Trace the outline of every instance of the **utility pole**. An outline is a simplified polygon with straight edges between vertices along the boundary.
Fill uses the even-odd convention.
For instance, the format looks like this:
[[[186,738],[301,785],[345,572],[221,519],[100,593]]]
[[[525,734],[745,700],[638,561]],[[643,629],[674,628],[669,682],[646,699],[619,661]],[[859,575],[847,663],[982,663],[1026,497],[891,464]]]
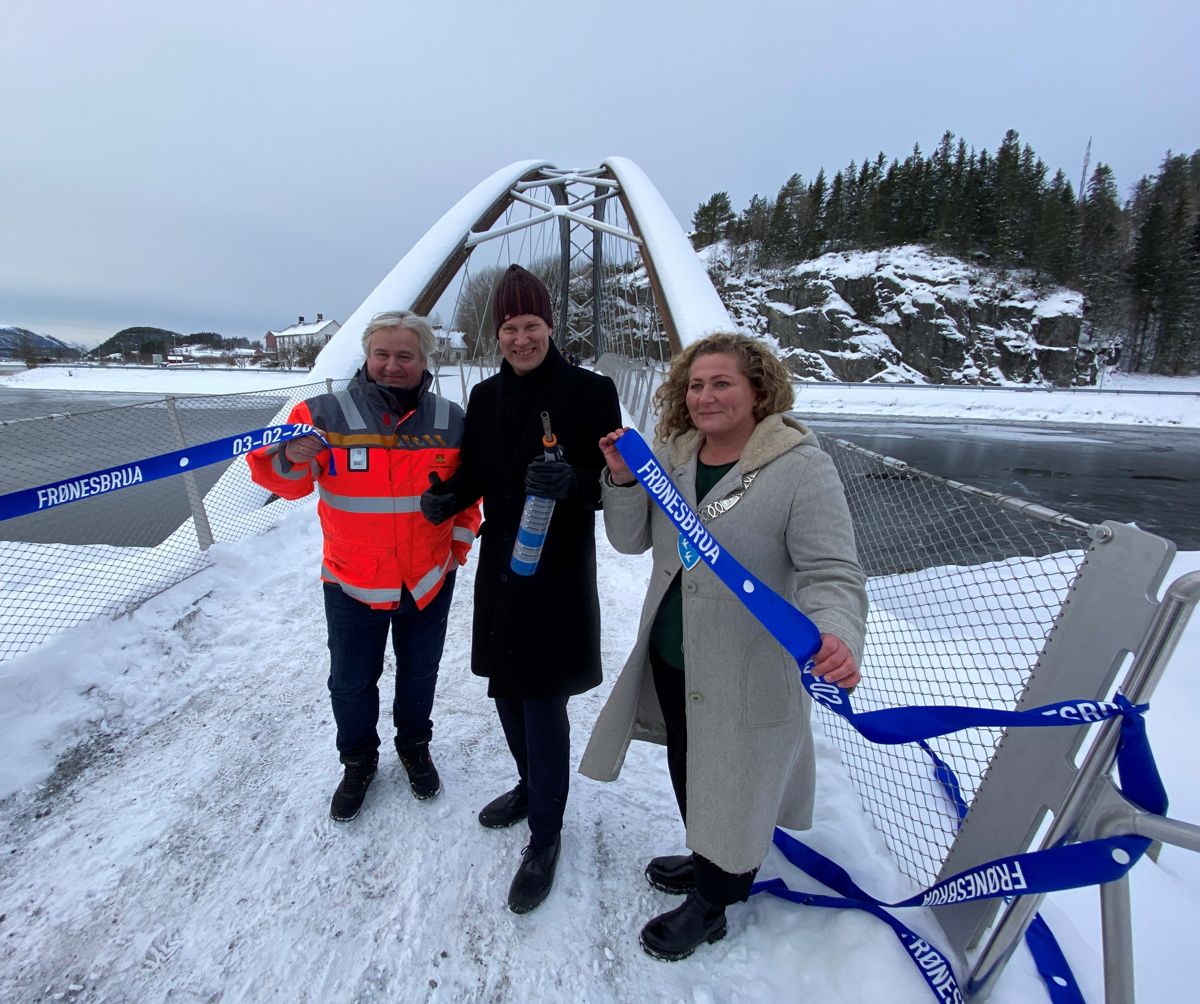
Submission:
[[[1092,141],[1092,137],[1090,135],[1085,151],[1083,162],[1080,184],[1078,192],[1078,201],[1082,202],[1085,198],[1087,179],[1087,175],[1090,162],[1090,153]]]

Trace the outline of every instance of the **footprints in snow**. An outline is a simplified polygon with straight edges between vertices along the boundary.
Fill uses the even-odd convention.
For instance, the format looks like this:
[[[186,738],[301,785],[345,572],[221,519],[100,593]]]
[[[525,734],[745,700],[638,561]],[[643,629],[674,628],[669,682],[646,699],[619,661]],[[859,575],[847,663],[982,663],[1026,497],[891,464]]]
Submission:
[[[182,934],[176,929],[171,931],[162,931],[153,939],[144,956],[140,968],[145,972],[155,972],[170,962],[183,943]]]

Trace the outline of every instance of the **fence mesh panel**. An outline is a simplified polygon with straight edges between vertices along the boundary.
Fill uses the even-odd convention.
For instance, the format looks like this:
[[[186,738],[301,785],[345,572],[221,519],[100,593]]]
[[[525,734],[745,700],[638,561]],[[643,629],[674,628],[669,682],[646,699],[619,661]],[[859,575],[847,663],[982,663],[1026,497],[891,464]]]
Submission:
[[[1090,543],[1087,524],[923,472],[840,440],[822,436],[822,444],[840,470],[854,522],[860,561],[868,574],[871,611],[864,660],[864,681],[855,692],[856,710],[867,711],[891,706],[964,704],[999,709],[1013,709],[1024,690]],[[880,746],[868,742],[838,716],[825,712],[819,721],[835,743],[865,807],[884,835],[902,871],[920,888],[933,883],[954,839],[958,821],[923,752],[916,745]],[[1003,732],[978,727],[929,741],[930,746],[956,773],[968,806],[978,789]]]
[[[828,436],[821,440],[841,472],[856,529],[860,559],[870,578],[871,615],[865,657],[866,679],[855,694],[860,710],[910,704],[965,704],[1012,709],[1022,692],[1089,546],[1086,523],[1038,518],[991,495],[917,470]],[[98,615],[118,615],[206,566],[208,560],[192,510],[199,498],[213,543],[232,542],[263,531],[298,504],[274,498],[252,483],[241,459],[0,522],[0,662],[34,648],[54,634]],[[1,423],[0,434],[7,462],[0,472],[0,493],[17,491],[240,433],[280,420],[297,401],[347,384],[347,380],[238,394],[184,397],[49,418]],[[932,882],[955,836],[956,820],[924,754],[916,746],[874,747],[833,715],[822,716],[824,728],[837,745],[859,794],[907,876],[922,886]],[[931,741],[930,745],[955,770],[969,805],[1001,736],[999,729],[975,729]],[[617,380],[632,378],[617,367]]]
[[[263,531],[297,504],[273,498],[250,481],[244,460],[238,459],[200,468],[191,473],[126,488],[0,522],[0,662],[33,649],[54,634],[100,614],[116,616],[206,566],[206,532],[193,520],[193,501],[202,499],[203,516],[214,543],[231,542]],[[245,432],[281,419],[296,402],[327,390],[325,383],[236,394],[169,398],[92,411],[0,423],[0,440],[6,461],[0,471],[0,494],[31,488]]]

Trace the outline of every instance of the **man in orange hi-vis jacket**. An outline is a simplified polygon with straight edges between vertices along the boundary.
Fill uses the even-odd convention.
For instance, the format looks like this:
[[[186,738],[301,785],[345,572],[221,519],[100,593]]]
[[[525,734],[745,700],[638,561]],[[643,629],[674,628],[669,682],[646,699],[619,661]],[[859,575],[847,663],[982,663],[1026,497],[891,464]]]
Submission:
[[[389,628],[397,666],[393,715],[396,747],[416,799],[429,799],[441,792],[440,778],[430,756],[431,712],[457,567],[465,562],[482,519],[477,501],[444,525],[434,526],[421,515],[419,500],[433,472],[445,479],[457,469],[465,418],[460,407],[432,393],[427,361],[437,343],[426,319],[405,310],[373,316],[362,337],[366,361],[344,390],[320,395],[295,406],[287,421],[312,425],[328,442],[311,435],[264,447],[247,455],[253,480],[281,497],[296,500],[316,489],[324,539],[322,570],[331,665],[328,682],[337,729],[337,748],[345,773],[331,799],[331,818],[345,822],[356,817],[378,766],[379,683]]]

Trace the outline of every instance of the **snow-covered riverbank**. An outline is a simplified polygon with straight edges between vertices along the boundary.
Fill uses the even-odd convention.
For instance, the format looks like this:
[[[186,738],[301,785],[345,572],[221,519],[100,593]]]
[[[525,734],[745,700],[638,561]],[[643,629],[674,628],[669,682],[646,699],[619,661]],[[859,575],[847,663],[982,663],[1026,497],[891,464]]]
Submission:
[[[986,420],[1200,427],[1200,377],[1154,377],[1111,373],[1099,389],[984,388],[919,385],[797,383],[796,408],[800,414],[843,414],[943,418],[956,421]],[[0,376],[0,395],[5,387],[170,394],[225,394],[310,384],[308,373],[293,371],[240,369],[188,369],[119,367],[59,367],[55,365]],[[443,367],[440,377],[450,389],[459,386],[457,367]]]

